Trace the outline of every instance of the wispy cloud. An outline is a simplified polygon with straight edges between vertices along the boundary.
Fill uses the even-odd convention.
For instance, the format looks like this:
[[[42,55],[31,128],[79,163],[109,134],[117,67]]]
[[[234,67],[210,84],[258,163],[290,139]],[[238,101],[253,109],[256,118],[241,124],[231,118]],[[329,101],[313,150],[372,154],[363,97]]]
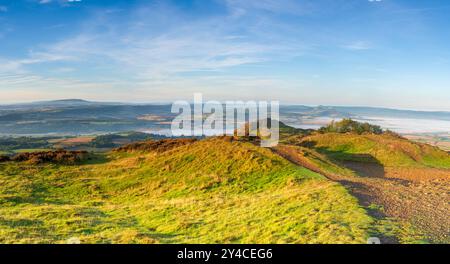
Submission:
[[[46,91],[68,89],[65,94],[74,98],[82,89],[87,94],[101,88],[106,89],[111,97],[116,96],[122,100],[161,100],[178,96],[190,97],[193,92],[201,91],[223,98],[232,98],[239,91],[239,97],[255,98],[257,90],[260,95],[275,98],[280,90],[291,91],[285,94],[284,99],[290,99],[290,93],[296,90],[302,82],[282,79],[274,74],[263,74],[251,70],[246,74],[234,73],[235,69],[260,67],[269,63],[283,63],[310,53],[315,49],[314,41],[317,37],[313,29],[309,31],[283,20],[275,19],[280,15],[301,16],[311,11],[310,1],[301,2],[290,0],[278,0],[244,1],[224,0],[225,12],[196,19],[187,16],[179,9],[164,2],[142,5],[132,10],[106,9],[94,11],[91,16],[83,21],[77,33],[60,41],[34,48],[25,58],[6,61],[3,65],[3,70],[8,70],[10,74],[19,74],[23,80],[14,82],[2,83],[19,91],[28,91],[35,87],[46,87]],[[97,79],[88,81],[77,74],[77,67],[71,63],[83,65],[83,71],[90,71]],[[365,42],[355,42],[344,46],[350,49],[366,49],[370,45]],[[73,78],[47,78],[55,73],[78,76]],[[33,73],[31,69],[37,65],[42,65],[40,74]],[[55,65],[45,72],[46,64]],[[72,91],[75,86],[79,85],[78,90]],[[102,75],[103,68],[107,74]],[[318,38],[323,41],[323,35]],[[33,78],[26,78],[27,74]]]
[[[43,5],[46,4],[57,3],[62,5],[65,6],[69,4],[73,4],[82,2],[82,0],[38,0],[38,3]]]
[[[343,46],[345,49],[359,51],[372,49],[373,48],[372,44],[366,41],[356,41],[354,42],[353,42]]]
[[[236,32],[241,24],[230,14],[197,21],[179,20],[167,25],[163,32],[157,32],[157,26],[165,23],[158,13],[164,12],[165,17],[181,17],[178,11],[162,5],[158,9],[145,7],[134,11],[133,18],[127,21],[126,29],[115,22],[114,12],[106,11],[99,12],[92,18],[84,23],[83,29],[77,35],[62,41],[49,45],[38,52],[31,53],[29,58],[18,61],[21,65],[66,60],[84,60],[99,64],[112,63],[116,65],[118,69],[125,69],[129,72],[134,72],[137,78],[152,78],[159,76],[199,71],[218,71],[228,68],[242,65],[258,63],[301,53],[304,46],[299,43],[281,42],[276,41],[276,35],[270,33],[253,38],[245,31],[245,37],[236,37]]]
[[[42,37],[38,34],[9,34],[4,29],[9,27],[16,30],[26,27],[15,26],[16,20],[0,14],[0,46],[6,49],[0,49],[0,98],[4,100],[18,98],[22,100],[50,99],[66,97],[82,97],[88,99],[147,101],[189,97],[197,91],[223,98],[235,97],[254,99],[258,96],[279,97],[287,101],[328,104],[354,102],[372,104],[379,90],[380,102],[389,94],[398,101],[406,101],[404,93],[398,96],[389,84],[389,78],[402,72],[414,71],[414,60],[427,61],[433,66],[439,60],[445,62],[432,70],[426,86],[433,87],[443,95],[448,89],[448,79],[444,73],[448,71],[444,58],[448,58],[447,34],[437,34],[444,19],[437,5],[421,4],[407,4],[397,1],[339,0],[250,0],[242,1],[234,0],[194,1],[188,7],[175,1],[126,1],[117,6],[114,1],[104,1],[100,4],[87,1],[50,0],[28,0],[26,5],[37,10],[36,16],[22,23],[35,30],[33,18],[51,12],[59,12],[59,6],[69,17],[65,20],[59,16],[36,24],[43,25]],[[422,90],[417,81],[408,81],[403,86]],[[426,24],[433,20],[432,14],[440,14],[437,25]],[[416,103],[417,92],[411,94],[408,102]],[[439,80],[433,85],[428,84],[429,80]],[[78,9],[64,8],[72,6],[83,7]],[[2,41],[11,35],[11,41]],[[441,45],[440,49],[434,50],[435,45]],[[14,42],[18,44],[17,49],[12,47]],[[411,57],[412,52],[420,53]]]
[[[236,93],[229,89],[250,88],[249,97],[253,94],[250,90],[273,88],[280,85],[280,80],[267,76],[235,76],[228,74],[222,76],[229,69],[246,65],[257,65],[264,62],[285,59],[302,53],[305,48],[303,44],[285,39],[280,41],[285,29],[280,28],[277,33],[264,32],[264,28],[256,30],[254,24],[262,22],[258,20],[247,24],[231,12],[196,20],[184,18],[180,11],[166,4],[141,6],[127,13],[116,10],[99,10],[91,17],[83,22],[78,33],[61,41],[34,48],[24,58],[14,59],[3,59],[0,63],[0,87],[8,87],[7,91],[0,89],[0,96],[5,99],[15,97],[7,92],[13,90],[25,100],[32,99],[58,98],[58,96],[83,97],[89,92],[102,90],[107,91],[112,100],[163,100],[177,95],[188,96],[199,89],[216,93],[230,98]],[[107,68],[108,74],[105,80],[86,81],[78,77],[70,78],[44,77],[55,73],[68,75],[76,73],[76,69],[70,66],[50,68],[45,73],[46,65],[57,63],[81,63],[84,71],[92,70],[96,75],[99,69]],[[33,72],[36,65],[42,65],[39,75]],[[35,87],[39,87],[40,95],[34,93]],[[95,96],[106,92],[97,92]]]
[[[237,0],[226,0],[226,3],[231,10],[233,10],[234,14],[243,15],[255,10],[260,10],[269,12],[273,13],[302,15],[308,12],[311,6],[306,1],[284,0],[249,0],[245,1]]]
[[[58,99],[70,97],[94,99],[96,94],[101,93],[106,90],[110,91],[112,96],[120,96],[115,93],[114,84],[98,82],[89,82],[68,78],[49,78],[27,73],[22,74],[14,73],[8,74],[3,72],[0,76],[0,87],[6,87],[9,89],[0,89],[0,93],[1,103],[17,101],[28,101],[52,99]],[[91,96],[90,96],[84,92],[87,90],[91,91]],[[36,86],[41,87],[39,90],[34,89]],[[105,100],[113,98],[105,96]]]

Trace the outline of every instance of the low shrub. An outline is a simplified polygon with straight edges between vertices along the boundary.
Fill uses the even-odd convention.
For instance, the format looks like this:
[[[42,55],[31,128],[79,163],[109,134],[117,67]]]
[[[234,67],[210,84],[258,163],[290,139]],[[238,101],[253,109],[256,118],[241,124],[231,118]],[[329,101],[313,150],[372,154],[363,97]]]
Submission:
[[[56,151],[35,152],[29,153],[31,152],[21,153],[16,155],[11,158],[12,161],[21,162],[29,162],[34,164],[47,163],[75,164],[76,163],[85,160],[89,157],[89,153],[86,151],[74,151],[58,150]]]
[[[197,139],[187,138],[181,139],[166,139],[155,141],[156,140],[151,140],[140,142],[129,144],[118,148],[113,151],[120,152],[149,152],[153,151],[158,152],[165,152],[174,148],[185,145],[193,143],[197,141]]]
[[[10,161],[10,157],[5,155],[0,155],[0,162],[5,162]]]

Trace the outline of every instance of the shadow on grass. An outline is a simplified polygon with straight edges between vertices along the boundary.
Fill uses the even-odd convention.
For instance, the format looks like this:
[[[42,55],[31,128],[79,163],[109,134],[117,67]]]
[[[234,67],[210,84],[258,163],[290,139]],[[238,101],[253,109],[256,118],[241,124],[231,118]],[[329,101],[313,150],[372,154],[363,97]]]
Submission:
[[[107,153],[91,153],[89,156],[89,158],[75,165],[97,165],[106,163],[110,161],[110,160],[108,157]]]
[[[6,219],[0,218],[0,225],[4,225],[12,228],[19,227],[30,227],[41,226],[45,223],[44,222],[39,220],[21,219]]]
[[[385,178],[386,173],[385,168],[380,161],[371,154],[359,153],[348,153],[345,149],[341,150],[330,150],[329,148],[321,147],[316,147],[317,142],[311,141],[302,142],[301,146],[311,149],[313,149],[322,154],[335,163],[341,166],[351,170],[361,177],[366,178]],[[351,194],[358,199],[360,206],[364,207],[370,217],[371,216],[375,220],[375,224],[369,232],[371,236],[380,238],[381,242],[384,244],[398,244],[399,242],[398,238],[394,235],[384,233],[379,230],[382,224],[390,221],[383,209],[373,204],[373,202],[377,200],[373,191],[369,185],[365,184],[365,180],[355,180],[350,177],[340,176],[338,177],[328,177],[346,187]]]
[[[331,150],[325,147],[316,147],[317,142],[313,141],[306,141],[302,142],[301,146],[308,148],[313,149],[322,154],[326,156],[340,165],[357,173],[360,177],[384,178],[386,173],[383,164],[376,158],[372,154],[358,153],[349,153],[344,150]]]

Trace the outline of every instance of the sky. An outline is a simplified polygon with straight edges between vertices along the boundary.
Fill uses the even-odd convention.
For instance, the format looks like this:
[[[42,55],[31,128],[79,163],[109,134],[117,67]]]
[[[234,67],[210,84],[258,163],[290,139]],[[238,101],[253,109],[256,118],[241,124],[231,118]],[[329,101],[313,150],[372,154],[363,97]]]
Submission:
[[[45,100],[76,98],[101,101],[144,102],[172,102],[176,100],[192,100],[195,92],[202,92],[205,100],[278,100],[283,104],[368,106],[408,109],[450,111],[450,2],[446,0],[176,0],[0,0],[0,104]]]

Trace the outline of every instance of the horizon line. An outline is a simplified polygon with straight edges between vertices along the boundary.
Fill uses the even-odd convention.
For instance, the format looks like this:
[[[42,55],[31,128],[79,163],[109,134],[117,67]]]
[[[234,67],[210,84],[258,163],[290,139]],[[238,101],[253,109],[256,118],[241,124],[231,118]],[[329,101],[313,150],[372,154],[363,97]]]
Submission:
[[[8,103],[1,103],[0,101],[0,106],[10,106],[26,104],[43,103],[59,102],[68,101],[81,101],[89,103],[121,104],[147,105],[169,105],[173,103],[173,101],[148,101],[144,102],[122,101],[112,101],[94,100],[75,98],[65,98],[61,99],[38,100],[34,101],[20,101]],[[405,108],[398,108],[382,106],[375,106],[353,105],[341,105],[339,104],[335,105],[313,104],[291,103],[281,103],[280,101],[280,106],[296,106],[319,107],[341,107],[364,108],[380,109],[393,110],[408,111],[437,113],[440,112],[446,113],[450,113],[450,109],[448,110],[433,110],[427,109]],[[251,100],[234,100],[229,99],[221,101],[253,101]],[[186,100],[190,103],[193,102],[190,100]],[[265,101],[263,100],[252,100],[255,101]],[[205,100],[206,102],[211,100]]]

